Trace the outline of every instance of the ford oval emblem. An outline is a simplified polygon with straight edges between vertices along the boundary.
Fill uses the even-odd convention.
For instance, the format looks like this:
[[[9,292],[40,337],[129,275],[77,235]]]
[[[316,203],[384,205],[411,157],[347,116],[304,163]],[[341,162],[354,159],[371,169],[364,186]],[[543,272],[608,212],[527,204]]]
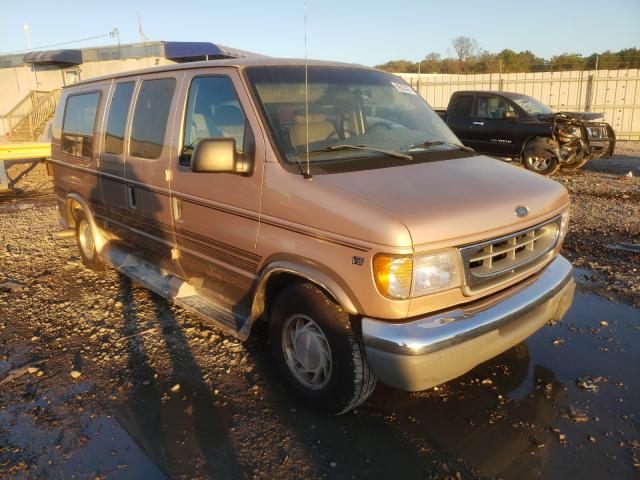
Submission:
[[[523,218],[527,216],[529,212],[529,210],[526,206],[522,205],[520,205],[515,208],[515,213],[518,217]]]

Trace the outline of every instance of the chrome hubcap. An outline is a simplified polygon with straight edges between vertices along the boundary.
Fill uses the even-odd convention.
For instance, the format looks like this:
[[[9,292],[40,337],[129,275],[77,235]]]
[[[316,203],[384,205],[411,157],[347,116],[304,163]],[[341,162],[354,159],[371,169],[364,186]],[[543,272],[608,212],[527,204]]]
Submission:
[[[551,160],[550,158],[538,157],[529,157],[529,161],[531,166],[534,170],[543,170],[547,168],[550,164]]]
[[[91,228],[88,222],[83,219],[79,226],[79,240],[80,246],[86,258],[90,260],[93,258],[94,252],[94,242],[92,233]]]
[[[285,322],[282,332],[282,343],[285,359],[288,367],[297,380],[306,387],[314,390],[318,390],[326,386],[331,377],[332,367],[332,359],[329,344],[324,334],[320,328],[310,317],[300,314],[291,315]]]

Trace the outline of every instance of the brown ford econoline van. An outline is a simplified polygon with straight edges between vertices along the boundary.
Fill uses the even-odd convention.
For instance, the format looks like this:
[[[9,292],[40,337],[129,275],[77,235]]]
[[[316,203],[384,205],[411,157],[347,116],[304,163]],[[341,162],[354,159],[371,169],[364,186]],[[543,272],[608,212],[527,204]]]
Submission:
[[[548,321],[561,318],[571,303],[575,287],[570,263],[558,254],[567,231],[569,199],[564,187],[553,181],[468,150],[412,88],[394,75],[354,65],[274,59],[242,59],[181,64],[93,79],[64,89],[54,123],[51,160],[62,226],[75,231],[83,263],[94,270],[108,265],[243,340],[259,318],[267,321],[273,355],[291,389],[311,406],[335,413],[348,411],[367,399],[378,379],[389,386],[414,392],[448,381],[525,339]]]

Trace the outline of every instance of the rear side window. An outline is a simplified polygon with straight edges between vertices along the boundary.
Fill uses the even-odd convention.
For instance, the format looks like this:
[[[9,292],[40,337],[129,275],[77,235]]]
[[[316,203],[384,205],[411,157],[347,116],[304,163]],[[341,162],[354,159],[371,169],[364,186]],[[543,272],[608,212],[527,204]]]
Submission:
[[[62,150],[66,153],[77,156],[91,158],[93,150],[93,144],[94,130],[96,115],[100,99],[100,92],[92,92],[90,93],[72,95],[67,98],[63,123],[62,144]]]
[[[157,159],[162,152],[170,107],[175,87],[175,79],[154,79],[143,81],[137,99],[133,119],[129,153],[133,156],[150,159]]]
[[[119,155],[123,153],[124,137],[125,127],[135,82],[117,83],[110,105],[105,138],[105,145],[104,152]]]
[[[473,101],[473,96],[469,95],[461,95],[457,97],[456,102],[454,108],[454,114],[461,116],[471,116],[472,105]]]

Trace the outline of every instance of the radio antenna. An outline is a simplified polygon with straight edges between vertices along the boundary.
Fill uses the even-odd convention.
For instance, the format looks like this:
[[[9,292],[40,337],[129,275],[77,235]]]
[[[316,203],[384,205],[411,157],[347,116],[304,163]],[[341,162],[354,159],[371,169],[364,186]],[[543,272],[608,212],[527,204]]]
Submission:
[[[306,126],[305,124],[306,143],[306,172],[302,175],[306,179],[311,179],[309,159],[309,117],[308,94],[308,56],[307,33],[307,0],[304,0],[304,59],[305,81],[305,118]]]
[[[143,43],[144,43],[150,40],[148,38],[145,34],[143,29],[141,17],[139,11],[137,11],[138,32]]]

